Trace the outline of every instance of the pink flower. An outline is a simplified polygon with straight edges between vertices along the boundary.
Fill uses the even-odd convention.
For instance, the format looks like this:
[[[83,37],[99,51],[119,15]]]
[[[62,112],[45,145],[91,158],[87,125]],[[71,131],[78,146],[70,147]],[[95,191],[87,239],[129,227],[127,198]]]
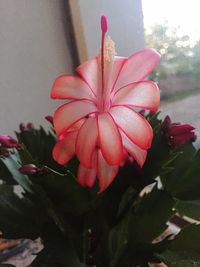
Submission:
[[[153,267],[166,267],[168,266],[163,263],[158,263],[153,265],[155,266]]]
[[[166,117],[163,122],[162,128],[167,139],[169,143],[172,148],[177,148],[182,145],[190,141],[194,141],[196,140],[196,136],[194,131],[195,129],[194,127],[188,124],[172,123],[171,124],[171,120],[169,116],[166,116]]]
[[[82,185],[92,187],[97,176],[99,182],[100,192],[106,189],[113,180],[117,173],[119,168],[129,155],[142,167],[146,158],[147,150],[151,145],[153,133],[151,127],[144,117],[137,112],[136,109],[146,109],[154,111],[158,109],[160,102],[160,96],[158,87],[154,82],[144,79],[157,65],[160,57],[158,53],[151,49],[146,49],[135,54],[127,58],[116,56],[115,47],[114,43],[109,36],[106,36],[107,26],[106,18],[103,16],[101,20],[102,36],[101,53],[82,64],[76,70],[80,76],[68,75],[64,75],[57,78],[53,85],[51,96],[54,99],[65,99],[69,101],[57,109],[53,117],[55,131],[59,139],[53,150],[53,156],[56,161],[61,164],[66,164],[75,154],[80,162],[78,173],[78,180]]]

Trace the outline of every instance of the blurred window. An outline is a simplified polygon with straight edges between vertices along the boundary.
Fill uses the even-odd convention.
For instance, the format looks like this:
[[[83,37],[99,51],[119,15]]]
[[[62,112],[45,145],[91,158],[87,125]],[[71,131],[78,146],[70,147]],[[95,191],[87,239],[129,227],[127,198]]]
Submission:
[[[158,82],[161,92],[161,106],[162,116],[170,115],[173,121],[189,123],[196,127],[197,135],[200,136],[200,79],[200,18],[199,14],[200,6],[200,1],[196,0],[185,1],[179,0],[161,0],[142,0],[145,32],[146,46],[155,48],[161,55],[161,60],[159,65],[151,75],[150,78]]]

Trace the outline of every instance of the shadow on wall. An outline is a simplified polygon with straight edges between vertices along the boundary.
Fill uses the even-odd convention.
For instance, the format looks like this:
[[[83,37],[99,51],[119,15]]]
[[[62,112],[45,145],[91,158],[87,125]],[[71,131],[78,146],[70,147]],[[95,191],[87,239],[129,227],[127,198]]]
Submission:
[[[14,130],[18,128],[19,123],[31,121],[35,124],[44,124],[44,117],[55,110],[56,103],[50,100],[50,92],[53,81],[58,75],[66,73],[72,73],[74,67],[78,62],[75,52],[74,41],[72,37],[69,8],[66,4],[68,1],[62,0],[34,1],[36,0],[20,1],[16,4],[16,0],[2,0],[0,3],[0,56],[1,60],[0,73],[0,132],[3,133],[13,134]]]

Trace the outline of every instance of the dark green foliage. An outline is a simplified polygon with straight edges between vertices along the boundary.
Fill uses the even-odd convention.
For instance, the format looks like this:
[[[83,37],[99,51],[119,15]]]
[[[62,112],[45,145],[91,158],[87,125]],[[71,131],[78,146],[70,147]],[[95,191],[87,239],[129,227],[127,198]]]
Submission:
[[[159,255],[160,259],[164,261],[169,267],[186,266],[200,266],[200,245],[199,247],[200,241],[200,225],[194,225],[196,224],[185,227],[168,246],[166,250]]]
[[[43,128],[35,129],[21,133],[17,133],[18,140],[23,144],[23,149],[11,151],[10,156],[0,158],[0,213],[0,228],[6,238],[33,238],[41,237],[45,247],[32,264],[33,267],[84,267],[96,265],[100,267],[149,267],[153,263],[163,261],[171,267],[180,267],[200,266],[200,227],[196,225],[185,227],[174,240],[166,239],[158,243],[151,242],[167,228],[167,223],[176,211],[181,216],[186,215],[195,219],[200,219],[200,154],[190,143],[172,151],[161,130],[162,121],[158,119],[158,114],[147,117],[154,130],[154,139],[145,164],[142,170],[135,164],[126,163],[120,170],[115,180],[109,188],[101,194],[97,194],[98,190],[98,182],[92,189],[84,188],[78,184],[75,177],[78,163],[75,157],[67,166],[60,166],[54,162],[51,155],[56,139],[53,132],[45,132]],[[20,165],[32,163],[39,168],[45,167],[47,171],[42,174],[25,176],[18,171]],[[149,193],[140,193],[144,188],[154,183],[153,190]],[[22,191],[21,195],[16,194],[16,184]],[[159,186],[157,181],[158,175],[161,179],[163,187]]]

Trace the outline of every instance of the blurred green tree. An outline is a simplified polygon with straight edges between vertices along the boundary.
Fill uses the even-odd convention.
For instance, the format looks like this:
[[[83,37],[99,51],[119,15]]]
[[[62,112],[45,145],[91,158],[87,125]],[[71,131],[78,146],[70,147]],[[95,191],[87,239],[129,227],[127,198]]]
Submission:
[[[161,24],[156,24],[151,28],[150,32],[146,32],[146,43],[148,47],[152,47],[156,49],[161,55],[161,61],[157,68],[153,71],[150,78],[156,80],[164,79],[168,76],[173,74],[180,75],[184,75],[192,72],[193,68],[192,66],[193,56],[193,49],[191,45],[190,37],[187,35],[182,35],[182,36],[178,34],[178,28],[170,28],[167,23]],[[199,60],[195,63],[200,65],[200,43],[197,49],[196,53],[199,53]]]

